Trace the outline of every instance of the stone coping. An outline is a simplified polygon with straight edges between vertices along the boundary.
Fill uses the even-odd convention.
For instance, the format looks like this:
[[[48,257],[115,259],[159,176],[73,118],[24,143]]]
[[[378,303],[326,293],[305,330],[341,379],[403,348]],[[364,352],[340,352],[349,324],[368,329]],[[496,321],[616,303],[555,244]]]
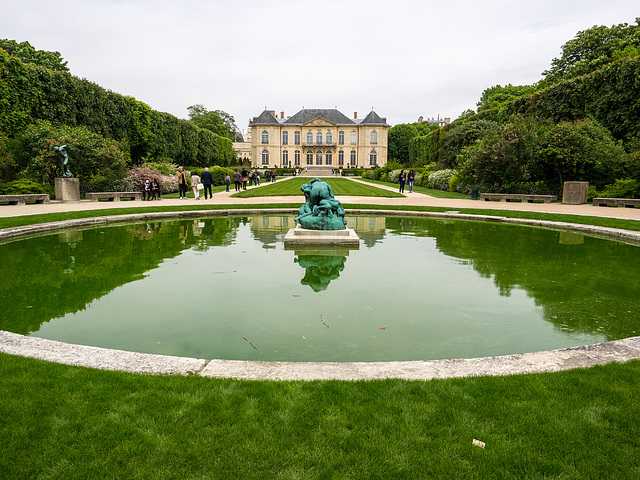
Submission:
[[[425,380],[489,375],[493,376],[560,371],[616,362],[622,363],[640,358],[640,337],[636,337],[590,345],[547,351],[480,358],[422,361],[366,362],[268,362],[254,361],[210,360],[140,353],[72,344],[0,331],[0,352],[64,364],[108,370],[123,371],[141,374],[163,374],[196,375],[212,378],[229,378],[247,380],[273,380],[278,381],[309,380],[371,380],[392,378],[410,380]]]
[[[491,375],[504,375],[558,371],[640,359],[640,336],[590,345],[547,351],[479,358],[420,361],[373,362],[272,362],[199,359],[140,353],[71,344],[17,334],[0,330],[0,352],[71,365],[136,373],[195,375],[206,377],[260,380],[367,380],[391,378],[415,380]],[[162,212],[95,217],[15,227],[0,230],[0,240],[9,240],[19,237],[36,235],[58,230],[96,225],[167,218],[238,215],[275,214],[295,214],[297,209],[230,209],[214,211]],[[456,212],[413,212],[357,209],[348,211],[351,215],[368,214],[391,216],[421,216],[507,223],[570,231],[640,244],[640,232],[635,231],[561,222],[482,215],[460,214]]]

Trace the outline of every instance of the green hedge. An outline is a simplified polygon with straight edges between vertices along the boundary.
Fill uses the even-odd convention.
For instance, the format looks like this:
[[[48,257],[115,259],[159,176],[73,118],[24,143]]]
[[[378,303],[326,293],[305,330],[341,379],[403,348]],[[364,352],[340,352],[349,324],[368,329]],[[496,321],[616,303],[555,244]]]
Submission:
[[[169,114],[152,110],[148,105],[129,96],[121,95],[105,89],[85,79],[80,79],[65,72],[54,71],[34,65],[23,63],[0,48],[0,131],[11,138],[17,137],[29,125],[39,120],[46,120],[55,125],[84,126],[97,133],[127,145],[133,162],[138,165],[145,158],[168,157],[181,164],[204,166],[212,164],[228,165],[234,157],[231,140],[196,126],[187,120],[179,119]]]

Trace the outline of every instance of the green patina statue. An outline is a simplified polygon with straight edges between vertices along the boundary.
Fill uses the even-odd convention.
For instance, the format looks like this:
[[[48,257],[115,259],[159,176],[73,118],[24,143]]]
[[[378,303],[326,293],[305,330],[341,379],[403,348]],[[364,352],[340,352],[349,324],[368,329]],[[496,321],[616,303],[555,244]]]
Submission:
[[[342,230],[346,228],[345,212],[339,201],[334,198],[334,194],[329,184],[318,178],[314,178],[307,184],[302,185],[301,188],[305,196],[305,203],[300,207],[298,216],[294,219],[303,228],[313,230]]]
[[[60,159],[61,163],[62,178],[72,178],[72,174],[68,166],[69,159],[66,150],[66,144],[61,146],[55,146],[54,149],[58,155]]]

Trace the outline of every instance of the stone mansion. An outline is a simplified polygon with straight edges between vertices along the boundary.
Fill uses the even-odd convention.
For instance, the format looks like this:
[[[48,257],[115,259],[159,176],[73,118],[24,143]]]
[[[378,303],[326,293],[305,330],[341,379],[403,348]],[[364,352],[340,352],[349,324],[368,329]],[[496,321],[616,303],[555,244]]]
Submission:
[[[352,120],[336,109],[303,109],[294,115],[286,118],[282,111],[279,118],[274,111],[264,110],[259,116],[252,119],[249,124],[251,131],[251,159],[253,167],[262,168],[268,167],[299,168],[366,168],[385,165],[387,161],[388,131],[390,127],[384,118],[379,117],[373,110],[361,120],[355,112]]]

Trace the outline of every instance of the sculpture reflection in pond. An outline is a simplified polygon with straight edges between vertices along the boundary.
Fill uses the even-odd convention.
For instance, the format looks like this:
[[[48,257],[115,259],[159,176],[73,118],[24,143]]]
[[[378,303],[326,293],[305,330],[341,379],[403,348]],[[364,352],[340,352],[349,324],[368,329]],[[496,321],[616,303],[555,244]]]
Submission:
[[[326,290],[330,282],[337,279],[345,266],[346,256],[334,255],[325,255],[319,254],[307,255],[297,254],[299,255],[293,260],[306,270],[305,274],[301,281],[301,284],[310,286],[316,292]]]
[[[301,188],[305,196],[305,203],[300,207],[298,216],[294,220],[299,223],[302,228],[312,230],[344,230],[346,225],[345,212],[339,201],[334,198],[334,194],[330,185],[318,178],[314,178],[307,184],[303,184]]]

